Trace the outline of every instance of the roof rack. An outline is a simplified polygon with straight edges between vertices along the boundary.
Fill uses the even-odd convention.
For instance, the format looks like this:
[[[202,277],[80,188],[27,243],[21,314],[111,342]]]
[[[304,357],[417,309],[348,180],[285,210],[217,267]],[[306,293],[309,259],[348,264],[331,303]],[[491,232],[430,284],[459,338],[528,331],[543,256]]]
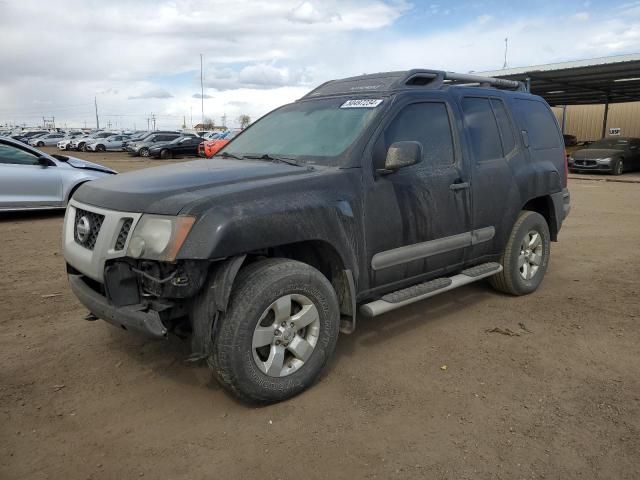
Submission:
[[[445,85],[491,87],[499,89],[527,92],[525,84],[519,81],[468,74],[463,74],[438,70],[414,69],[415,70],[378,73],[358,76],[325,82],[307,94],[303,98],[361,93],[369,93],[373,94],[401,90],[418,87],[422,88],[437,89]]]

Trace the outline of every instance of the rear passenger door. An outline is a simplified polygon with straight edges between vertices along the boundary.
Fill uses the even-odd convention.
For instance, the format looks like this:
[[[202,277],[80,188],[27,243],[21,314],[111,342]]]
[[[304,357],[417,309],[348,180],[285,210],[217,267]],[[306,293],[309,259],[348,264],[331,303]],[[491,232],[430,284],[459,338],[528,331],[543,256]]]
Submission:
[[[472,167],[471,194],[472,200],[472,223],[474,231],[481,231],[485,233],[484,241],[477,241],[468,248],[466,259],[468,263],[478,262],[484,257],[500,253],[503,235],[510,233],[505,230],[510,228],[513,209],[512,200],[518,192],[511,172],[510,163],[521,159],[524,154],[518,143],[513,122],[503,101],[496,97],[463,96],[460,101],[465,127],[466,136]]]

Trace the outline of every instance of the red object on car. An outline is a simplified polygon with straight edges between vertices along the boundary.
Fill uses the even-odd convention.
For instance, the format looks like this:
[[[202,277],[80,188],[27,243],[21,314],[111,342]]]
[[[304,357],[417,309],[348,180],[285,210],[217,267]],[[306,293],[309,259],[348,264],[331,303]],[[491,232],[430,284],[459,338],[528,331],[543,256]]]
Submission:
[[[227,132],[219,138],[212,140],[206,140],[199,145],[198,151],[199,155],[207,158],[211,158],[217,153],[233,139],[241,130],[237,129],[238,130],[231,130]]]

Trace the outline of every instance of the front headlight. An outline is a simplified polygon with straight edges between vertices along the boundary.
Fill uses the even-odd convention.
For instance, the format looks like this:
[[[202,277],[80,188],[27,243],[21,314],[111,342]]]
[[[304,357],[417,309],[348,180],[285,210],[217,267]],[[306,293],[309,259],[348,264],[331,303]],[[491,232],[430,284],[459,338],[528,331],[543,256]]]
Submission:
[[[161,261],[174,261],[195,221],[195,217],[185,216],[168,216],[145,214],[139,220],[134,230],[127,249],[127,256]]]
[[[598,163],[607,164],[611,163],[612,158],[605,158],[601,159],[597,159]]]

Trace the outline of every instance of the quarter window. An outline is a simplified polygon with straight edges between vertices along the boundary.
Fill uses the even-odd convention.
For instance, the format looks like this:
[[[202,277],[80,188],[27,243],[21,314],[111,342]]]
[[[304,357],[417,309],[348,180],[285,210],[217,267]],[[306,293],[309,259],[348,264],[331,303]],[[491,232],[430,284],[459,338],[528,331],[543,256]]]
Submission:
[[[408,105],[401,111],[387,128],[384,135],[384,139],[386,146],[385,152],[393,143],[401,141],[416,141],[422,144],[423,150],[423,162],[429,166],[444,166],[453,164],[455,159],[454,154],[454,145],[448,111],[446,105],[440,102],[425,102]]]
[[[534,100],[516,99],[514,104],[518,105],[522,120],[526,126],[527,131],[530,144],[533,149],[547,149],[560,147],[560,135],[556,120],[549,109],[544,103]]]

